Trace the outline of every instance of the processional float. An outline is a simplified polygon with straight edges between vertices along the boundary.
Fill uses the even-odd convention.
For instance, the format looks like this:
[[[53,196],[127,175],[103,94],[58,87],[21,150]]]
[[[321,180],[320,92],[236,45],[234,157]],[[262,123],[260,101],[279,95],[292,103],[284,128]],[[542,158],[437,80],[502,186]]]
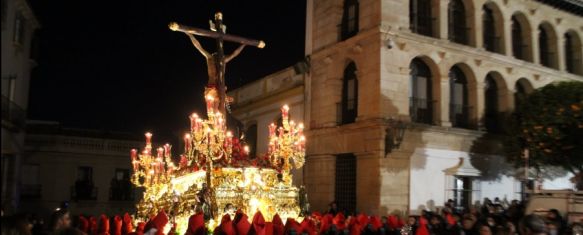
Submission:
[[[277,126],[272,123],[269,127],[269,141],[268,152],[262,156],[248,156],[249,148],[243,145],[240,138],[227,129],[226,114],[228,103],[233,100],[226,95],[225,76],[225,64],[238,55],[245,46],[265,47],[265,42],[226,34],[221,13],[216,13],[210,31],[173,23],[169,25],[171,30],[185,33],[200,53],[206,58],[209,77],[209,81],[204,92],[204,98],[206,102],[206,119],[196,114],[190,115],[190,132],[184,135],[184,152],[177,159],[179,164],[175,164],[171,151],[171,145],[167,144],[154,150],[152,144],[152,133],[145,133],[146,144],[143,150],[131,149],[131,158],[133,171],[131,180],[133,184],[144,189],[143,196],[137,205],[137,217],[145,220],[163,210],[172,216],[178,231],[185,230],[188,218],[191,214],[203,212],[210,227],[225,213],[234,213],[236,208],[247,214],[252,215],[259,211],[267,218],[272,218],[276,213],[284,220],[298,217],[300,212],[299,191],[292,183],[291,169],[303,167],[305,154],[305,138],[303,134],[303,124],[297,124],[289,120],[289,106],[282,107],[282,126]],[[210,54],[200,44],[194,35],[215,38],[217,43],[217,52]],[[230,55],[224,56],[223,41],[235,42],[242,44]]]

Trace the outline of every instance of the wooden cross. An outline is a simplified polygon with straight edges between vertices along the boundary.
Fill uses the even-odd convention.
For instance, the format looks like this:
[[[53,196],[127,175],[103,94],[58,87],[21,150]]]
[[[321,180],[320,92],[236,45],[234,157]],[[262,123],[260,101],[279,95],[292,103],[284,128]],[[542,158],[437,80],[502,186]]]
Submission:
[[[226,98],[225,73],[226,64],[240,53],[245,46],[252,46],[260,48],[264,48],[265,44],[263,41],[244,38],[239,36],[226,34],[226,27],[222,22],[222,13],[218,12],[215,15],[215,22],[211,21],[211,30],[207,30],[188,26],[181,25],[175,22],[169,23],[169,28],[174,31],[178,31],[187,34],[196,48],[206,59],[209,79],[207,86],[210,87],[215,87],[218,91],[219,105],[218,110],[225,116]],[[211,54],[205,50],[194,36],[195,35],[212,38],[216,39],[217,45],[217,51]],[[234,42],[241,44],[231,55],[224,56],[223,41]]]

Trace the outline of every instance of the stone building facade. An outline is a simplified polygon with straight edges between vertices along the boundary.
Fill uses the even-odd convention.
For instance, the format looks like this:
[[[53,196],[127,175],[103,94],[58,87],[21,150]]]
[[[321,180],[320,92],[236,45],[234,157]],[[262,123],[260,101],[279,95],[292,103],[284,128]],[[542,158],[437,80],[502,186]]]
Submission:
[[[19,204],[19,195],[18,180],[20,176],[19,170],[23,153],[23,147],[25,132],[26,111],[28,106],[29,87],[32,69],[36,66],[37,44],[36,30],[41,26],[26,0],[2,0],[0,5],[1,13],[1,57],[2,122],[1,135],[1,199],[3,209],[9,212],[15,211]]]
[[[305,62],[300,62],[295,65],[281,70],[256,81],[229,92],[229,96],[233,97],[234,101],[231,105],[233,116],[242,122],[245,140],[250,148],[250,155],[255,156],[261,156],[267,152],[268,142],[268,126],[272,123],[276,124],[281,122],[281,110],[282,106],[287,104],[290,108],[289,114],[291,120],[298,122],[304,122],[305,88],[305,81],[307,69]],[[292,170],[294,185],[299,186],[304,185],[302,169],[298,170]]]
[[[303,174],[313,209],[324,210],[329,202],[336,200],[341,208],[368,213],[385,213],[395,211],[418,213],[421,208],[435,209],[448,199],[454,199],[461,206],[470,205],[486,197],[519,198],[520,184],[515,177],[503,176],[488,179],[483,176],[484,169],[505,169],[503,159],[499,154],[503,146],[494,135],[501,124],[500,116],[513,110],[519,99],[535,89],[556,81],[569,80],[583,81],[582,48],[583,27],[582,6],[572,1],[555,1],[561,4],[548,5],[547,1],[520,0],[318,0],[307,0],[306,54],[310,57],[305,116],[309,125],[306,168]],[[570,187],[562,179],[548,183],[547,187]],[[399,137],[403,129],[405,133],[401,142]]]
[[[112,215],[135,211],[135,205],[140,195],[129,181],[131,172],[131,163],[128,150],[143,146],[143,141],[139,141],[140,137],[127,134],[90,130],[65,128],[54,122],[38,121],[30,121],[27,125],[27,135],[25,143],[25,153],[22,165],[22,176],[19,182],[21,203],[20,207],[21,211],[35,213],[42,216],[48,215],[53,210],[66,202],[73,213],[97,216],[101,214]]]

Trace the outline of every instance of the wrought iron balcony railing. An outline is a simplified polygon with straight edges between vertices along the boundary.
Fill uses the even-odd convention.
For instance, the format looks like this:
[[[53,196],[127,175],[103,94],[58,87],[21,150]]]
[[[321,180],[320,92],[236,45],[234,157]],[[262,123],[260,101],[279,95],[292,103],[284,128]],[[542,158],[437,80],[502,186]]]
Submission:
[[[433,107],[434,101],[412,97],[410,97],[409,109],[411,120],[412,121],[418,123],[433,124]]]
[[[71,186],[71,199],[74,200],[97,200],[98,192],[98,188],[93,186],[79,185],[73,185],[75,186]]]
[[[470,113],[472,109],[472,107],[470,106],[458,104],[450,104],[450,123],[451,121],[453,127],[466,128],[470,128]]]
[[[338,126],[355,122],[357,117],[356,110],[348,110],[344,108],[342,102],[338,102],[340,103],[336,103],[336,121]],[[354,100],[350,100],[347,102],[347,106],[351,106],[354,107],[355,105]]]
[[[23,128],[25,123],[26,117],[26,113],[24,109],[4,95],[2,95],[2,104],[1,102],[2,110],[2,120],[7,122],[18,128]]]
[[[135,197],[135,192],[131,184],[121,184],[121,185],[114,187],[110,187],[109,192],[109,200],[112,201],[134,201]]]

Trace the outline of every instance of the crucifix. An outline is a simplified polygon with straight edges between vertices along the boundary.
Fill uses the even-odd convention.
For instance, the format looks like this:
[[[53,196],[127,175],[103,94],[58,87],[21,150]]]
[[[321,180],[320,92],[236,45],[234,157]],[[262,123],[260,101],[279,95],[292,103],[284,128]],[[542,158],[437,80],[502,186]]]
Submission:
[[[205,91],[205,99],[210,96],[212,101],[216,96],[219,102],[208,102],[207,107],[210,121],[210,115],[214,115],[214,111],[219,111],[226,118],[226,106],[230,101],[226,95],[225,74],[225,70],[226,64],[238,55],[242,51],[245,46],[254,46],[262,49],[266,44],[262,41],[254,40],[232,35],[226,34],[226,27],[222,22],[222,14],[219,12],[215,14],[215,20],[210,22],[211,30],[207,30],[183,25],[173,22],[168,25],[171,30],[185,33],[190,39],[195,48],[205,57],[207,65],[208,75],[208,82]],[[210,218],[218,219],[218,209],[211,178],[211,174],[213,167],[213,158],[210,146],[208,152],[205,162],[207,168],[206,173],[206,187],[202,187],[209,196],[210,201],[206,202],[209,204],[208,213]],[[216,39],[216,47],[217,51],[213,53],[206,51],[195,37],[195,35],[199,36],[208,37]],[[229,55],[224,54],[223,41],[233,42],[241,44],[234,52]],[[211,146],[210,136],[207,145]]]
[[[222,13],[218,12],[215,15],[215,21],[210,21],[211,30],[207,30],[188,26],[181,25],[175,22],[169,23],[169,28],[174,31],[178,31],[187,34],[195,48],[205,57],[207,63],[208,79],[207,88],[211,88],[210,91],[214,88],[218,91],[217,95],[219,99],[218,106],[218,110],[224,115],[226,115],[225,108],[229,100],[228,100],[226,95],[225,74],[225,70],[226,64],[238,55],[242,51],[245,46],[254,46],[260,48],[264,48],[265,44],[263,41],[244,38],[239,36],[226,34],[226,27],[222,21]],[[213,38],[216,39],[216,52],[210,53],[204,49],[194,35]],[[234,42],[241,44],[232,54],[225,56],[223,46],[223,41]]]

